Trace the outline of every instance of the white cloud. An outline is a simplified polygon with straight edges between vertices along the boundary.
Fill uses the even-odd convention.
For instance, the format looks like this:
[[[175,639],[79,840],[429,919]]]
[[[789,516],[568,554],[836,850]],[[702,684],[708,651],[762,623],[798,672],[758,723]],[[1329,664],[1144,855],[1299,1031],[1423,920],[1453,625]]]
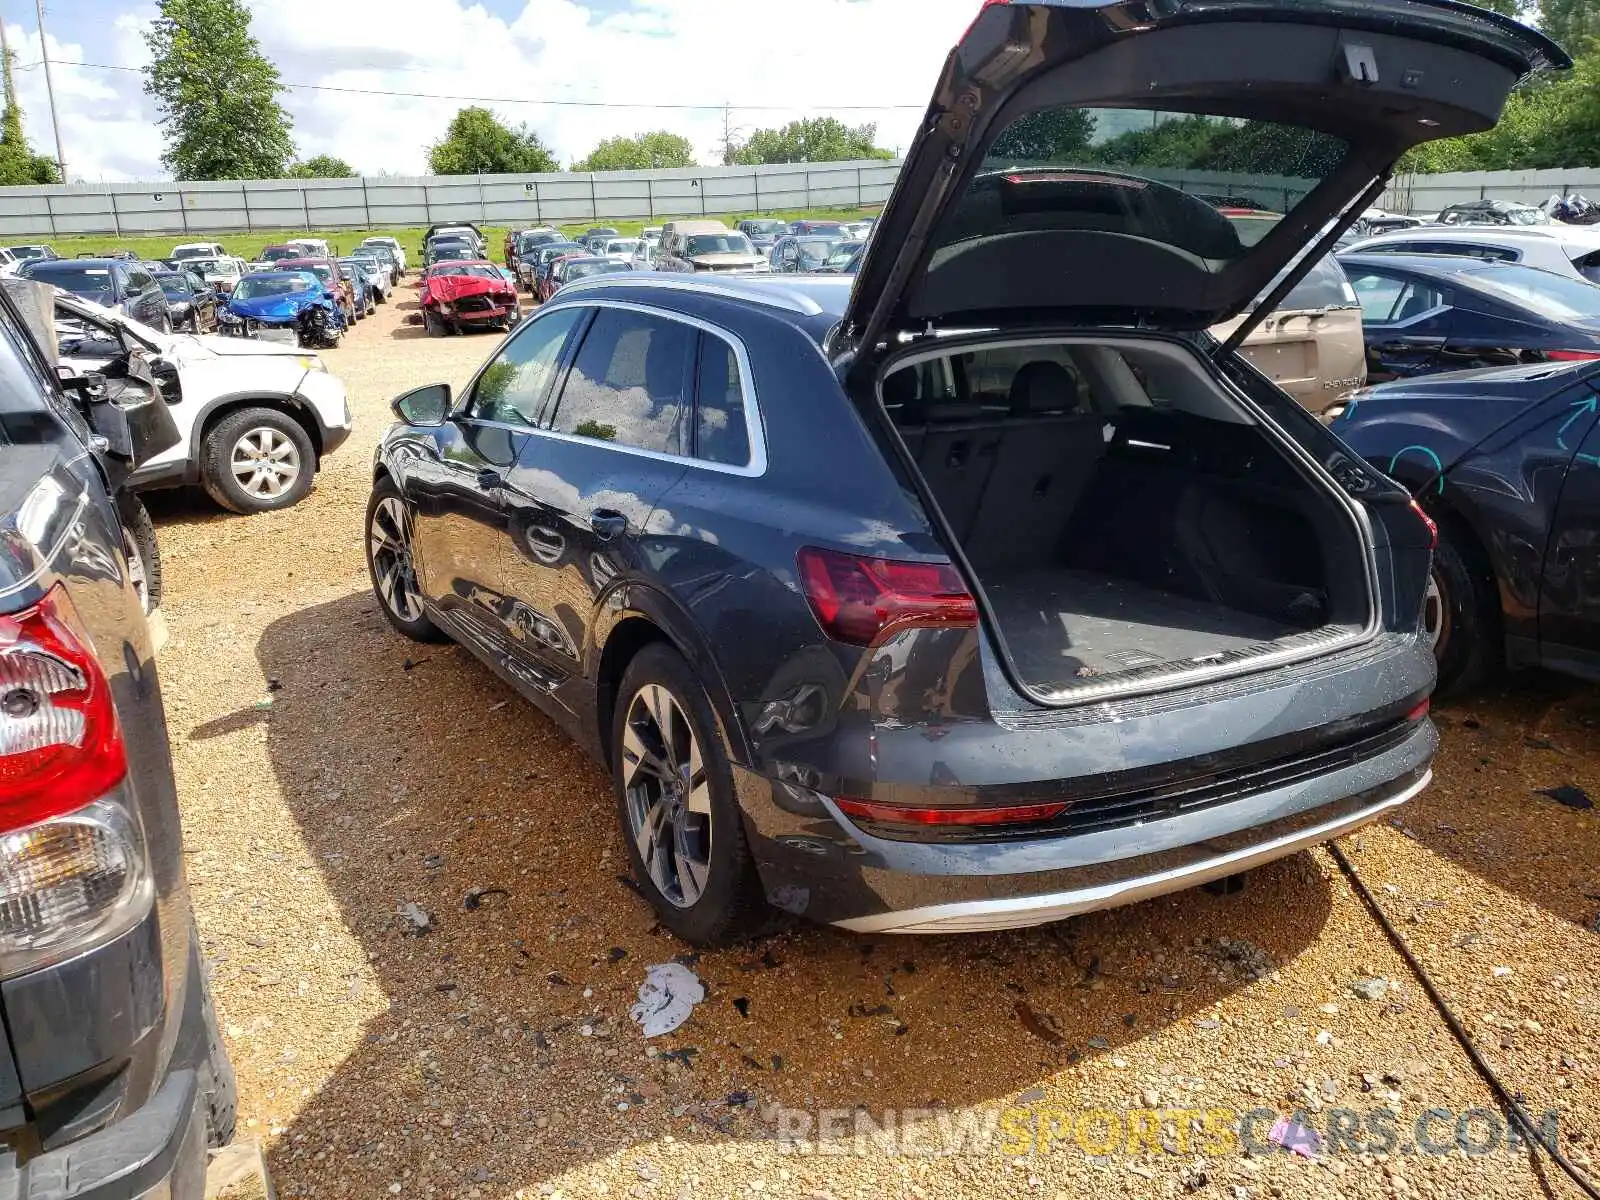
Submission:
[[[906,147],[947,52],[976,12],[977,0],[787,0],[777,20],[734,0],[600,0],[593,6],[562,0],[501,0],[510,18],[459,0],[262,0],[253,6],[255,35],[287,81],[333,87],[470,96],[629,102],[651,107],[592,108],[531,104],[490,104],[503,118],[532,126],[565,164],[583,155],[602,137],[664,127],[690,137],[702,162],[716,162],[725,125],[722,111],[660,108],[668,104],[735,104],[733,124],[739,132],[829,112],[850,123],[877,122],[881,146]],[[465,101],[294,89],[285,98],[300,155],[334,154],[367,173],[424,174],[427,148]],[[138,74],[58,67],[56,77],[69,165],[74,178],[159,178],[160,136]],[[86,55],[82,46],[51,42],[53,56],[138,67],[147,60],[140,31],[153,13],[142,8],[124,13],[111,27],[111,40]],[[31,138],[43,150],[50,142],[41,71],[19,73]],[[21,27],[8,28],[23,63],[37,61],[37,36],[25,47]],[[837,105],[910,105],[891,112],[847,109]]]

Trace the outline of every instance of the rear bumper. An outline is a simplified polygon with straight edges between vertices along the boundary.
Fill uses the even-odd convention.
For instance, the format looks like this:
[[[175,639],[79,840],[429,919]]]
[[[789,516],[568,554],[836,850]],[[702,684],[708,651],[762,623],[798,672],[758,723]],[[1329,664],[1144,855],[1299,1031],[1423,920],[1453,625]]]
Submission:
[[[1205,848],[1214,852],[1184,863],[1100,883],[1091,882],[1059,892],[938,904],[836,922],[843,928],[862,933],[953,933],[1015,928],[1048,923],[1083,913],[1136,902],[1200,885],[1257,866],[1341,836],[1374,821],[1420,793],[1433,778],[1430,769],[1419,778],[1378,799],[1352,807],[1330,806],[1339,810],[1318,823],[1298,828],[1286,821],[1281,831],[1273,826],[1256,829],[1234,849],[1208,843]]]
[[[1342,835],[1393,810],[1427,787],[1438,737],[1431,722],[1422,718],[1406,735],[1371,757],[1250,791],[1194,811],[1142,819],[1115,828],[989,841],[900,841],[877,836],[848,819],[827,795],[736,767],[734,776],[749,835],[769,901],[788,911],[859,932],[955,932],[1035,925],[1181,890],[1250,868]]]

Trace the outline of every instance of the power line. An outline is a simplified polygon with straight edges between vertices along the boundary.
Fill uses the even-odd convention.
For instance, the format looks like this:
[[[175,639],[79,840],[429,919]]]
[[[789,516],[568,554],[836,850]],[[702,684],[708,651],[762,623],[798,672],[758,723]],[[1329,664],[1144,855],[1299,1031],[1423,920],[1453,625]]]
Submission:
[[[720,111],[728,109],[751,111],[920,111],[927,106],[918,104],[860,105],[854,104],[745,104],[729,105],[725,102],[706,104],[647,102],[640,103],[573,99],[531,99],[524,97],[477,96],[284,82],[283,86],[290,89],[399,98],[429,99],[494,104],[589,108],[693,110]],[[54,61],[55,65],[143,74],[143,68],[58,59]],[[31,63],[18,67],[26,70],[40,63]]]

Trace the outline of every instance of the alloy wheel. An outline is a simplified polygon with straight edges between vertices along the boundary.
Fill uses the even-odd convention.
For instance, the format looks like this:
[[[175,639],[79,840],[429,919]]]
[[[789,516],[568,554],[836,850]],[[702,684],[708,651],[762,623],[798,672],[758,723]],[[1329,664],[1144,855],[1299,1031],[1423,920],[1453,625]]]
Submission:
[[[650,682],[633,696],[625,724],[621,754],[629,833],[648,874],[660,894],[676,908],[691,908],[703,894],[709,878],[712,835],[711,794],[703,756],[682,705],[666,687]]]
[[[247,431],[236,441],[231,454],[231,468],[241,488],[256,499],[275,499],[292,487],[299,477],[302,467],[300,454],[292,439],[280,430],[267,426],[261,426]]]
[[[1436,568],[1430,571],[1424,598],[1422,621],[1422,630],[1431,648],[1437,656],[1448,639],[1450,630],[1450,614],[1443,588]]]
[[[386,496],[374,509],[369,533],[371,561],[380,599],[401,622],[413,623],[423,615],[423,608],[412,559],[412,518],[403,501],[395,496]]]

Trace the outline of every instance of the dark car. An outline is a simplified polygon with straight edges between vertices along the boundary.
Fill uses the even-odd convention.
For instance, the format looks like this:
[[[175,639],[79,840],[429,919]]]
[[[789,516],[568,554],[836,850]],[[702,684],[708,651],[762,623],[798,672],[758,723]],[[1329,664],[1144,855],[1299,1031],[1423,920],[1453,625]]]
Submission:
[[[376,298],[365,271],[353,262],[346,260],[336,260],[336,265],[341,279],[351,290],[356,319],[360,320],[376,311]]]
[[[1461,688],[1479,682],[1500,665],[1546,667],[1600,682],[1600,350],[1581,360],[1437,375],[1376,386],[1358,393],[1332,427],[1354,450],[1412,491],[1440,527],[1423,625],[1438,658],[1441,688]]]
[[[666,929],[697,944],[725,939],[762,921],[768,904],[863,933],[961,931],[1037,924],[1226,876],[1382,817],[1427,786],[1437,736],[1426,715],[1436,667],[1420,628],[1433,529],[1407,494],[1205,330],[1246,310],[1312,235],[1373,190],[1410,145],[1492,126],[1515,80],[1563,53],[1535,30],[1438,0],[1303,0],[1262,22],[1253,0],[1192,6],[985,5],[950,58],[856,278],[617,274],[567,287],[509,338],[458,397],[443,383],[405,393],[377,458],[366,540],[374,592],[392,626],[413,638],[456,638],[608,765],[633,876]],[[1212,207],[1162,180],[1261,143],[1272,145],[1275,184],[1301,198],[1254,248]],[[1184,125],[1186,156],[1163,142],[1142,174],[1136,149],[1080,134],[1072,161],[1024,129],[1122,127],[1132,103]]]
[[[559,240],[539,246],[520,258],[516,269],[519,286],[534,294],[537,301],[540,282],[550,263],[559,258],[574,254],[588,254],[587,250],[581,244],[564,240]]]
[[[273,265],[272,269],[279,269],[278,265],[284,262],[304,258],[305,252],[301,246],[281,244],[267,246],[261,252],[256,261]]]
[[[789,234],[789,224],[781,220],[773,219],[747,219],[738,223],[736,227],[738,231],[744,233],[758,250],[769,253],[778,240]]]
[[[788,228],[789,234],[797,236],[819,236],[837,239],[841,239],[849,236],[844,224],[838,221],[801,219],[791,222]]]
[[[9,1148],[0,1165],[0,1192],[14,1196],[123,1200],[132,1196],[201,1200],[208,1149],[228,1142],[234,1128],[234,1081],[213,1015],[185,883],[180,818],[152,639],[98,456],[129,448],[102,445],[58,388],[54,371],[8,296],[0,295],[0,672],[5,697],[0,705],[0,873],[6,893],[0,916],[0,1007],[7,1036],[0,1039],[0,1133]]]
[[[844,244],[853,247],[857,244],[841,236],[789,236],[781,239],[773,246],[770,258],[772,270],[781,273],[812,272],[822,270],[827,264],[837,248]]]
[[[423,251],[423,269],[443,261],[482,261],[482,250],[468,237],[452,235],[443,235],[430,240],[425,245]]]
[[[1546,225],[1551,223],[1550,217],[1541,209],[1532,205],[1500,200],[1481,199],[1447,207],[1441,211],[1437,219],[1440,224]]]
[[[519,262],[525,256],[531,255],[534,250],[543,245],[565,241],[565,236],[552,229],[546,227],[542,228],[506,232],[504,248],[505,265],[515,272]]]
[[[163,332],[170,331],[172,327],[169,303],[161,285],[141,263],[105,258],[106,259],[34,260],[20,269],[21,274],[62,289],[108,308],[114,308],[131,318]]]
[[[202,279],[189,269],[151,272],[167,298],[169,309],[169,318],[174,329],[197,333],[215,330],[218,324],[219,299],[216,291],[208,287]]]
[[[577,240],[586,244],[592,239],[601,237],[608,238],[614,238],[621,235],[615,227],[603,226],[605,227],[592,227],[585,231]]]
[[[866,243],[861,241],[845,241],[837,243],[818,271],[825,274],[836,274],[853,275],[858,272],[864,255]]]
[[[581,249],[570,253],[556,256],[549,261],[539,278],[537,286],[537,298],[541,304],[552,298],[554,294],[566,281],[566,272],[570,264],[578,262],[595,263],[609,261],[592,255]]]
[[[1519,264],[1451,256],[1348,253],[1338,256],[1361,305],[1369,378],[1373,383],[1446,371],[1554,360],[1600,353],[1600,286]]]

